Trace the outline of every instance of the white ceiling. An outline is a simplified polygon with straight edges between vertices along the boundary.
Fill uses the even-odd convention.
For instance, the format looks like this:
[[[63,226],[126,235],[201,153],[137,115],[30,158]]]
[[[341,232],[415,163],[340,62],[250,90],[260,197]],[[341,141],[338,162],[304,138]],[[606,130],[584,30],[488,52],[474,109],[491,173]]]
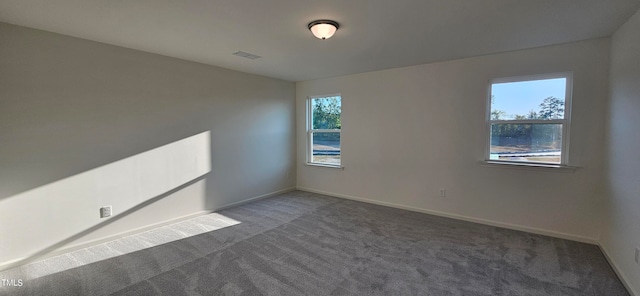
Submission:
[[[319,1],[301,0],[7,0],[0,0],[0,21],[213,65],[293,81],[301,81],[501,52],[600,37],[609,36],[640,8],[640,0],[326,0]],[[314,38],[306,27],[311,20],[329,18],[340,23],[341,27],[333,38],[324,41]],[[259,60],[248,60],[231,54],[239,50],[262,56]]]

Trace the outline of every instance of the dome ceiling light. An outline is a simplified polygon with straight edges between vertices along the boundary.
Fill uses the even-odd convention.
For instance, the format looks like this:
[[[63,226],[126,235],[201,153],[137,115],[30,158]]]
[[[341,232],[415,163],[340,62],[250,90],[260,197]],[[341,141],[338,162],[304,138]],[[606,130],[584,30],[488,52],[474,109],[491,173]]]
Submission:
[[[323,40],[332,37],[339,27],[339,25],[337,22],[330,20],[317,20],[308,24],[309,29],[315,37]]]

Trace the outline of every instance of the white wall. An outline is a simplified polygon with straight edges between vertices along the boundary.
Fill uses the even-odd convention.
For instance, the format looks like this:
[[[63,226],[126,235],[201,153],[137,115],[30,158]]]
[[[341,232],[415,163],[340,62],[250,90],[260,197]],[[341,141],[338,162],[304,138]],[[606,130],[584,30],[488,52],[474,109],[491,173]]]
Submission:
[[[607,166],[606,179],[608,189],[601,238],[601,244],[621,275],[636,295],[640,295],[640,265],[634,262],[635,248],[640,248],[640,158],[639,154],[640,150],[640,11],[631,18],[612,37],[610,80],[611,98],[608,124],[607,151]]]
[[[293,83],[166,57],[36,30],[0,23],[0,265],[58,248],[97,240],[139,228],[294,187],[295,163],[295,87]],[[113,205],[114,218],[99,219],[98,208],[103,205]]]
[[[346,197],[367,199],[375,202],[452,215],[478,221],[592,242],[598,239],[602,200],[603,143],[606,103],[608,89],[609,39],[599,39],[561,45],[340,77],[301,82],[296,84],[297,147],[297,188],[325,192]],[[484,159],[485,139],[485,116],[488,82],[492,78],[557,72],[574,71],[573,116],[571,131],[570,164],[581,167],[574,173],[562,173],[548,170],[528,170],[485,167],[478,165]],[[305,100],[307,96],[342,93],[342,145],[344,170],[305,166]],[[439,188],[447,188],[447,198],[438,198]]]

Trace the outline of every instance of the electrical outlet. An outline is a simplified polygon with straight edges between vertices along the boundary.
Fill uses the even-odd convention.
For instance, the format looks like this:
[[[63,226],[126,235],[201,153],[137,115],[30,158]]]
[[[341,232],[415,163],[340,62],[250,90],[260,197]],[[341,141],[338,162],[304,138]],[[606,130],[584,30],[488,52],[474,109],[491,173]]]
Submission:
[[[635,249],[635,260],[636,264],[640,264],[640,247],[639,247]]]
[[[103,218],[110,217],[112,214],[112,206],[105,206],[100,208],[100,217]]]
[[[443,198],[446,197],[446,190],[443,188],[442,187],[439,191],[439,196]]]

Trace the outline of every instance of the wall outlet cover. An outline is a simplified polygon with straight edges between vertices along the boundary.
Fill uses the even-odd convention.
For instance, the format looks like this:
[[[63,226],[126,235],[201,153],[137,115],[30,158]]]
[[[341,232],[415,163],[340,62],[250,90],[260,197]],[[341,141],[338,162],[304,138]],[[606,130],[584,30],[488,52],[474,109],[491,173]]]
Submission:
[[[100,208],[100,217],[103,218],[110,217],[112,214],[112,206],[105,206]]]
[[[443,198],[446,197],[446,190],[443,188],[442,187],[439,191],[439,196]]]

